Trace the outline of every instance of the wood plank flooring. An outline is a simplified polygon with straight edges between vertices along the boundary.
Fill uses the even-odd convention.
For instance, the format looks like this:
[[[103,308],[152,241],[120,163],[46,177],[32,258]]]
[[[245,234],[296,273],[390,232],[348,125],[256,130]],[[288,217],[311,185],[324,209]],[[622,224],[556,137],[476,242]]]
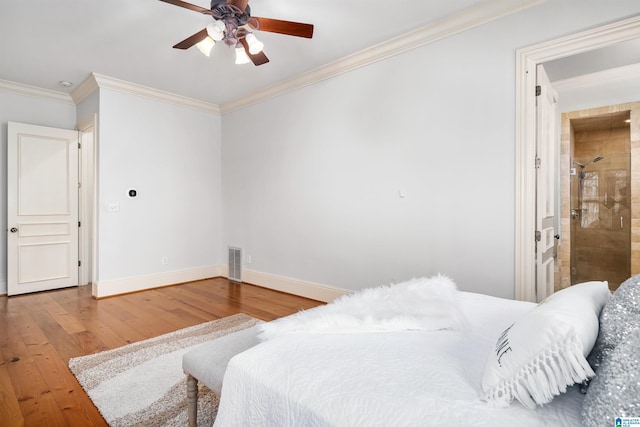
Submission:
[[[323,303],[251,285],[234,283],[222,278],[217,278],[96,300],[92,298],[89,286],[10,297],[0,296],[0,426],[106,426],[105,421],[67,367],[70,358],[111,349],[204,322],[242,312],[267,321],[322,304]]]

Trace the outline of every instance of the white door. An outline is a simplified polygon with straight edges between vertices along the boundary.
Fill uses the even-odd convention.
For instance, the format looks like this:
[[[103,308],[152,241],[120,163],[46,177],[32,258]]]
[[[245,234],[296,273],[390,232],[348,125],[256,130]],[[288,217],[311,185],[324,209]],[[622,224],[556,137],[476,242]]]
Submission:
[[[542,65],[537,65],[537,72],[536,139],[536,297],[539,302],[554,292],[555,246],[555,196],[556,152],[555,124],[557,96]]]
[[[78,135],[76,131],[8,122],[7,187],[7,226],[8,232],[7,247],[8,295],[13,295],[78,285]]]

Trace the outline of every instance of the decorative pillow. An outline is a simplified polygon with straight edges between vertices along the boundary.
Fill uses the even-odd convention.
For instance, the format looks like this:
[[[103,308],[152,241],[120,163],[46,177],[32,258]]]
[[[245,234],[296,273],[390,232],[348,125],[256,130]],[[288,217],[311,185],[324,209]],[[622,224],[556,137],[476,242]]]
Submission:
[[[615,426],[615,418],[636,417],[640,415],[639,403],[640,389],[640,331],[636,324],[636,329],[628,333],[623,341],[619,343],[603,360],[597,371],[596,375],[591,382],[586,396],[584,400],[581,414],[583,427]]]
[[[640,327],[640,274],[628,279],[620,285],[603,309],[600,316],[600,328],[597,340],[592,351],[588,356],[588,360],[591,365],[597,372],[600,365],[603,361],[615,348],[617,344],[625,340],[631,332]]]
[[[508,406],[514,398],[521,402],[525,407],[530,408],[549,402],[557,395],[566,391],[567,386],[587,380],[595,374],[586,359],[594,344],[598,333],[598,318],[603,307],[610,297],[608,283],[595,281],[575,285],[555,293],[543,301],[504,331],[498,339],[494,350],[490,353],[484,369],[482,387],[485,399],[492,406]]]

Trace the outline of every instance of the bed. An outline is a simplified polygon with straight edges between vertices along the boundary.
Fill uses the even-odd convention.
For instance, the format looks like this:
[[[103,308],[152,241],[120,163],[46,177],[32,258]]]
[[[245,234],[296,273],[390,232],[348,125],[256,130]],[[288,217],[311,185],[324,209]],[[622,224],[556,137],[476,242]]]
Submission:
[[[638,379],[628,385],[628,390],[615,402],[605,400],[612,387],[619,387],[621,373],[607,373],[616,384],[592,381],[586,394],[582,393],[587,379],[602,377],[595,372],[602,367],[609,372],[608,361],[617,352],[616,341],[624,330],[625,342],[635,338],[635,353],[638,345],[638,277],[631,278],[612,298],[605,282],[591,282],[559,292],[540,305],[459,291],[443,275],[434,278],[419,279],[347,296],[333,303],[265,324],[262,328],[262,342],[232,358],[227,366],[215,426],[431,426],[454,425],[494,426],[498,425],[551,426],[605,425],[600,423],[613,417],[640,417],[628,411],[638,407]],[[625,370],[638,366],[638,356],[628,357],[631,352],[623,348]],[[607,315],[613,324],[608,332],[600,329],[601,318]],[[620,312],[620,301],[626,299],[634,302]],[[628,326],[621,326],[621,317]]]

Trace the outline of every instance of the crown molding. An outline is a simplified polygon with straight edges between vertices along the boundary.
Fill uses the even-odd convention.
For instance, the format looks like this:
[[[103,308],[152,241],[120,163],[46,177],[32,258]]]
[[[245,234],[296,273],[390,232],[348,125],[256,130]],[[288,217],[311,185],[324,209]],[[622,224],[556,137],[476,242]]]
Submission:
[[[80,102],[91,93],[98,88],[104,88],[114,90],[123,93],[149,98],[155,100],[193,109],[216,114],[220,114],[220,109],[218,105],[172,93],[137,84],[95,73],[92,73],[73,93],[73,97],[76,104]]]
[[[552,82],[552,86],[559,92],[563,91],[588,88],[605,84],[633,80],[637,80],[640,73],[640,63],[601,71]]]
[[[523,10],[545,3],[551,0],[520,0],[516,1],[502,0],[489,0],[449,16],[441,20],[403,35],[393,38],[297,76],[284,82],[267,87],[239,100],[221,106],[222,114],[230,113],[260,102],[285,94],[339,75],[420,47]]]
[[[95,73],[91,73],[71,94],[64,92],[45,89],[23,84],[0,79],[0,91],[9,92],[27,96],[31,96],[43,99],[56,101],[73,105],[77,105],[97,89],[104,88],[115,90],[120,92],[144,97],[188,108],[216,114],[220,114],[220,109],[218,105],[195,99],[136,84],[113,78]]]
[[[0,79],[0,91],[9,92],[21,95],[35,97],[43,99],[55,101],[67,104],[74,104],[71,96],[65,92],[46,89]]]
[[[95,78],[93,72],[78,86],[72,91],[71,96],[75,104],[78,105],[93,92],[99,88],[98,84]]]

